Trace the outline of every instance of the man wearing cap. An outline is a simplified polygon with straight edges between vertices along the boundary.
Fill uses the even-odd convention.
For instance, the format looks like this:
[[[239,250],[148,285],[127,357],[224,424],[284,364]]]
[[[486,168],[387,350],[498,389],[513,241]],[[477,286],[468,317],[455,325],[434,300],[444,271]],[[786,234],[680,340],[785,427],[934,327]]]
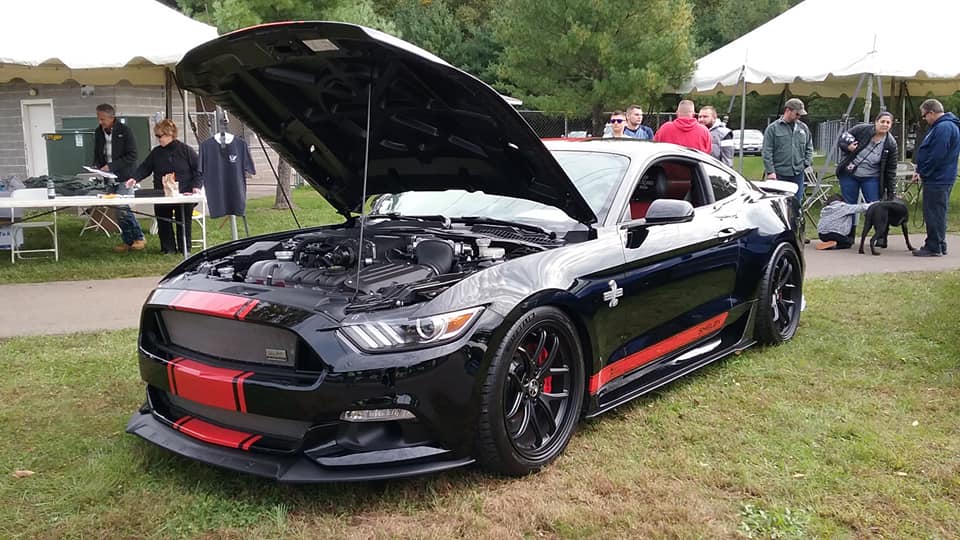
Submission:
[[[793,182],[798,185],[797,200],[802,202],[804,189],[804,169],[812,164],[813,154],[812,135],[807,125],[800,120],[800,116],[806,115],[803,102],[795,97],[786,101],[782,116],[768,126],[764,133],[762,154],[765,178]]]

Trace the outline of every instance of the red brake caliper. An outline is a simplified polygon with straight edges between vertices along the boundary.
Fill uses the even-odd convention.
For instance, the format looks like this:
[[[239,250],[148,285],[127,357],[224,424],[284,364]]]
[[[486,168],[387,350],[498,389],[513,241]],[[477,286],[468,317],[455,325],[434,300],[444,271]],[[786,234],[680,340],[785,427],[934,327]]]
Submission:
[[[552,375],[549,375],[544,378],[542,392],[547,393],[552,393]],[[548,356],[548,352],[545,348],[539,356],[537,360],[538,365],[543,365]]]

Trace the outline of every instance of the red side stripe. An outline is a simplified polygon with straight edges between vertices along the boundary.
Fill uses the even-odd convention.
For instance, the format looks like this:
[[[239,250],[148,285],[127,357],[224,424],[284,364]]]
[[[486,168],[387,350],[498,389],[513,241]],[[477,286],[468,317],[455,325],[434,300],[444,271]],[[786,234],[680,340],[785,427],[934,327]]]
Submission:
[[[721,329],[729,313],[723,313],[659,342],[638,351],[603,368],[590,379],[589,390],[591,394],[595,394],[607,383],[629,372],[682,347],[695,342]]]
[[[244,318],[260,301],[233,295],[212,292],[194,291],[182,291],[167,306],[176,310],[202,314],[225,318]]]
[[[239,449],[248,450],[253,443],[262,438],[261,436],[221,427],[193,417],[186,417],[175,424],[179,431],[187,435],[205,442],[222,446]]]
[[[234,379],[249,372],[210,366],[193,360],[183,359],[173,366],[177,387],[177,395],[189,400],[199,403],[228,410],[238,410],[238,400],[234,388]],[[242,405],[242,411],[246,409],[245,399],[241,393],[239,400]]]
[[[244,381],[248,378],[254,374],[254,372],[250,371],[241,375],[236,381],[236,388],[237,398],[239,405],[239,411],[245,413],[247,412],[247,408],[244,389]]]

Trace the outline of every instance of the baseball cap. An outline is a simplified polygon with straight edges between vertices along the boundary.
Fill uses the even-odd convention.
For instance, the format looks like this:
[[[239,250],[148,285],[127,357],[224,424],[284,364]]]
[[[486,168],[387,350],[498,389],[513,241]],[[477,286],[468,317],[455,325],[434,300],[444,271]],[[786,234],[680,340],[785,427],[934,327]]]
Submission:
[[[790,98],[785,103],[785,108],[789,108],[797,112],[801,115],[806,115],[807,113],[801,100],[797,98]]]

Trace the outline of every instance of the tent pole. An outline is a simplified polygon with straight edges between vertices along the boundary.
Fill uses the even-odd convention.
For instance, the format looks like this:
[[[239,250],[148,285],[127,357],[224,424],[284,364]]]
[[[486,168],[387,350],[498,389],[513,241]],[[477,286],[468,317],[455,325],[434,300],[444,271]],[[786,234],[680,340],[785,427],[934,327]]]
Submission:
[[[904,98],[907,82],[905,81],[901,81],[899,90],[901,110],[901,130],[900,147],[901,161],[906,161],[906,101]]]
[[[867,80],[867,88],[865,94],[865,102],[863,112],[864,117],[863,122],[869,122],[869,118],[872,106],[873,82],[873,74],[870,74]]]
[[[183,121],[182,125],[185,129],[189,124],[188,120],[189,116],[187,103],[188,95],[188,91],[180,89],[180,94],[181,100],[183,107]],[[197,144],[199,145],[200,141],[198,139]],[[196,133],[194,133],[194,137],[196,138]],[[186,136],[183,137],[186,139]]]
[[[740,130],[739,170],[740,174],[743,175],[744,165],[744,151],[745,129],[746,99],[745,65],[741,73],[741,107]]]
[[[855,101],[858,96],[864,80],[866,74],[861,74],[860,78],[853,94],[851,97],[851,100],[845,113],[843,119],[845,121],[848,119],[852,111]]]
[[[165,118],[172,119],[172,73],[168,68],[165,72]]]
[[[880,107],[878,112],[882,112],[887,110],[887,108],[884,99],[883,89],[881,75],[876,75],[877,83],[877,92],[879,97],[880,103]]]

